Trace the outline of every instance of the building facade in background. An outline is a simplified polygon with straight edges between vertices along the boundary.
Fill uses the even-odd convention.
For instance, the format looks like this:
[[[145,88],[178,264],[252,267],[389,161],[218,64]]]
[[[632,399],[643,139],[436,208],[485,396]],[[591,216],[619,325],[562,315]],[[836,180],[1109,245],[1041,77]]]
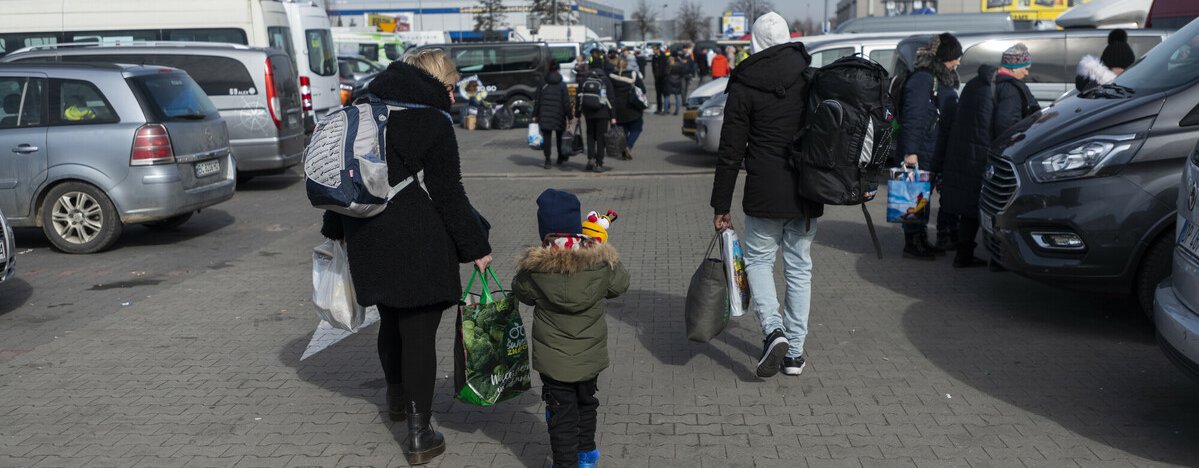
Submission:
[[[367,27],[382,17],[397,17],[396,23],[408,23],[414,31],[446,31],[454,41],[477,41],[483,39],[483,34],[473,30],[475,22],[474,17],[479,10],[479,2],[475,0],[326,0],[326,7],[333,25],[344,27]],[[623,10],[588,0],[562,0],[564,4],[569,2],[580,24],[588,27],[601,37],[620,38],[622,31],[622,24],[625,18]],[[531,13],[532,2],[527,0],[505,0],[503,21],[506,25],[501,31],[509,30],[520,26],[532,28]]]

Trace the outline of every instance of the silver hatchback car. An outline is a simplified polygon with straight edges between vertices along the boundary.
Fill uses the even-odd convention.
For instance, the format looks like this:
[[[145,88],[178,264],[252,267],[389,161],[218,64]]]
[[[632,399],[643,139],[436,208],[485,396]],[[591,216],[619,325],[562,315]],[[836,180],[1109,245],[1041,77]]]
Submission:
[[[239,179],[243,181],[257,175],[279,173],[301,162],[304,146],[303,112],[297,78],[292,59],[283,51],[230,44],[180,42],[136,42],[118,45],[91,43],[49,45],[26,48],[3,57],[0,62],[69,62],[150,64],[178,68],[188,73],[213,102],[226,122]]]
[[[172,228],[185,222],[196,211],[232,198],[236,181],[226,124],[201,88],[183,71],[169,67],[102,64],[0,63],[0,152],[0,208],[14,227],[40,227],[55,247],[67,253],[94,253],[114,244],[126,224],[141,223],[156,228]]]

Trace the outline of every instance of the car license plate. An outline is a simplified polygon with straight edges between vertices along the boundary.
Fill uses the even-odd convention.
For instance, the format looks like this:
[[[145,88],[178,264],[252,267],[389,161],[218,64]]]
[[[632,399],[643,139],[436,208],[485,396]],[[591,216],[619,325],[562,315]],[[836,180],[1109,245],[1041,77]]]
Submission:
[[[219,173],[221,168],[220,161],[218,160],[209,160],[196,163],[195,168],[195,174],[196,178],[201,178],[213,175]]]
[[[979,219],[980,226],[986,234],[993,234],[994,226],[994,222],[992,216],[980,210]]]
[[[1188,220],[1184,220],[1184,224],[1177,241],[1177,245],[1193,256],[1199,257],[1199,226]]]

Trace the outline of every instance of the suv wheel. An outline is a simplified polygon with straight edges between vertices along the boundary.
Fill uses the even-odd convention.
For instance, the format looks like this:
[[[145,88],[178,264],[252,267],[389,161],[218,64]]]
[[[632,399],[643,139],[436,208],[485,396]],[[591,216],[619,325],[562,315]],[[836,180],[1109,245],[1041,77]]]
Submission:
[[[194,215],[193,211],[181,214],[162,220],[143,224],[144,226],[153,231],[167,231],[176,229],[184,224]]]
[[[45,197],[41,210],[42,230],[54,246],[62,252],[76,254],[95,253],[108,248],[118,239],[123,228],[114,206],[106,195],[94,186],[78,182],[69,182],[54,187]]]
[[[1153,317],[1153,305],[1155,291],[1158,285],[1171,273],[1174,245],[1173,238],[1169,235],[1163,235],[1150,246],[1146,252],[1141,263],[1139,273],[1135,285],[1135,292],[1140,308],[1151,321]]]

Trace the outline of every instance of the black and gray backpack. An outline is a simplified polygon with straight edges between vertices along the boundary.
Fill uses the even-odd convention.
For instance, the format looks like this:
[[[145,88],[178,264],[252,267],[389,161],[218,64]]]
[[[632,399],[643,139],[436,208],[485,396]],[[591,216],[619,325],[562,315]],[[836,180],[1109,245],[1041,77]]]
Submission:
[[[869,215],[863,204],[872,198],[877,189],[877,176],[884,165],[888,163],[892,150],[892,118],[888,71],[876,62],[859,56],[846,56],[815,71],[808,87],[809,94],[804,127],[795,142],[792,163],[798,171],[800,196],[807,200],[829,205],[862,205],[877,248],[878,244]]]

